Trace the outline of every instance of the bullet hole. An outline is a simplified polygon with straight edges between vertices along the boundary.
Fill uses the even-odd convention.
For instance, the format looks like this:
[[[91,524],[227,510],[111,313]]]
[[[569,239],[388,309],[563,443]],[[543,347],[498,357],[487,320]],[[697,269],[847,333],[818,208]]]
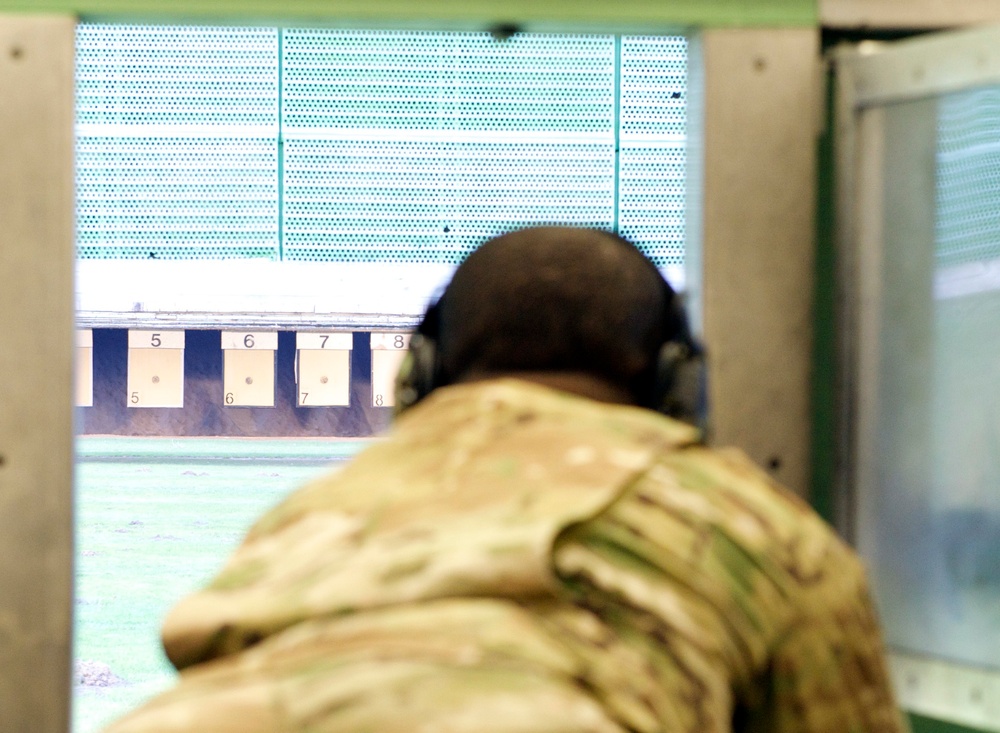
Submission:
[[[18,46],[13,46],[10,50],[10,57],[15,60],[18,60],[23,57],[24,53],[23,49]]]
[[[754,59],[753,63],[753,67],[755,71],[759,72],[763,72],[767,67],[767,61],[763,56],[759,56]]]
[[[508,40],[515,35],[521,32],[520,26],[514,23],[499,23],[488,29],[490,33],[496,41],[503,42]]]
[[[328,381],[328,377],[324,376],[323,375],[320,379],[320,383],[323,384],[327,384],[329,380]]]
[[[676,91],[671,93],[671,99],[678,100],[676,99],[681,99],[682,95],[682,93],[678,91]]]
[[[253,381],[252,377],[248,377],[250,376],[246,377],[245,382],[246,384],[250,385],[254,382]]]
[[[449,233],[450,231],[450,227],[446,225],[446,226],[443,227],[443,232],[445,233]]]
[[[153,384],[157,384],[160,382],[160,378],[159,377],[154,375],[152,378],[152,382]]]
[[[768,469],[772,471],[776,471],[781,468],[782,462],[780,458],[776,456],[772,456],[767,462]]]

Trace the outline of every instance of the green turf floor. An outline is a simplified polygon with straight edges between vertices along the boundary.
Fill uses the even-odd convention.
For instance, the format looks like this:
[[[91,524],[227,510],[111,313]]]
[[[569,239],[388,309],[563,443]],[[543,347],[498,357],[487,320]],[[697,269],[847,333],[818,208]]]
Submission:
[[[107,687],[73,686],[73,733],[92,733],[157,691],[169,686],[175,677],[159,646],[159,627],[166,612],[178,599],[210,578],[237,544],[254,519],[301,483],[330,469],[365,445],[363,441],[192,439],[81,438],[78,442],[76,489],[76,565],[74,659],[105,663],[124,683]]]

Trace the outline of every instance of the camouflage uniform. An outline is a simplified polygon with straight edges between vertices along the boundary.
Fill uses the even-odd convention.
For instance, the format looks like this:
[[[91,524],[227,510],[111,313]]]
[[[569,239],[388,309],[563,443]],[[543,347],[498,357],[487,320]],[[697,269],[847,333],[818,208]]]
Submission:
[[[305,486],[261,519],[212,585],[180,603],[164,624],[167,655],[182,670],[181,683],[110,728],[115,733],[166,731],[240,731],[525,733],[774,731],[783,733],[903,731],[888,684],[880,634],[859,562],[808,507],[735,452],[703,449],[693,429],[649,411],[594,402],[513,379],[443,388],[399,419],[389,440],[365,451],[344,470]]]

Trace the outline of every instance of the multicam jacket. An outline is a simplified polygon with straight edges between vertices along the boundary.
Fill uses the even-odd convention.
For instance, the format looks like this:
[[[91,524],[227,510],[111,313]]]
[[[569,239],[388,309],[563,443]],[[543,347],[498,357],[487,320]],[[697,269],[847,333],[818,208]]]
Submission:
[[[602,404],[512,379],[442,388],[400,418],[390,438],[364,452],[343,470],[306,486],[260,519],[212,585],[181,602],[165,621],[165,651],[183,674],[178,685],[110,728],[115,733],[165,731],[362,733],[520,733],[773,731],[777,733],[889,733],[903,730],[887,680],[879,629],[858,559],[807,506],[736,452],[704,449],[692,428],[643,409]]]

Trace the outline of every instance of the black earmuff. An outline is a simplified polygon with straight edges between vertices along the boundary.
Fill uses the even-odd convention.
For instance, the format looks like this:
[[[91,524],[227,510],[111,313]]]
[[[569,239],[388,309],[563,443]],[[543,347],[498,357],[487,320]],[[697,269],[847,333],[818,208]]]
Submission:
[[[416,331],[411,337],[408,351],[397,375],[396,385],[395,413],[399,414],[423,399],[442,384],[440,363],[438,357],[437,341],[440,328],[439,324],[440,300],[429,307]]]
[[[660,346],[656,359],[650,395],[646,406],[670,417],[695,425],[707,434],[708,422],[707,370],[703,347],[691,336],[685,311],[678,297],[670,290],[668,322],[679,325],[674,336]]]

